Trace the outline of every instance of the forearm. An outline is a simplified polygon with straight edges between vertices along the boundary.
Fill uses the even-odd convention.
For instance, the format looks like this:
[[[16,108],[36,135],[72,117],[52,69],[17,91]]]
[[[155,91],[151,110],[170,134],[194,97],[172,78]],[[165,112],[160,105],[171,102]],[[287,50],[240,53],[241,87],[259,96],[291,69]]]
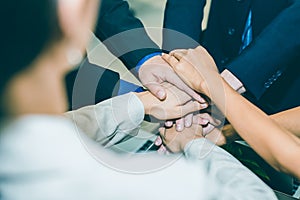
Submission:
[[[300,107],[295,108],[271,115],[269,117],[281,127],[288,131],[288,134],[292,133],[291,137],[292,136],[295,141],[295,142],[300,143],[299,136],[300,138]],[[222,129],[222,133],[225,137],[225,138],[230,140],[228,141],[232,141],[232,138],[237,139],[239,136],[235,129],[229,124]]]
[[[72,120],[75,125],[91,138],[95,140],[101,144],[105,144],[109,146],[121,140],[128,135],[134,136],[137,132],[139,124],[143,121],[144,115],[144,109],[142,104],[134,94],[130,93],[128,94],[112,98],[93,106],[89,106],[82,108],[78,110],[65,113],[66,116]]]
[[[280,126],[284,128],[298,137],[300,137],[300,107],[297,107],[292,109],[278,113],[270,116],[270,117],[277,122]]]
[[[215,94],[214,102],[221,107],[223,112],[235,129],[252,147],[256,151],[275,168],[287,172],[292,173],[300,178],[300,174],[298,167],[300,164],[296,159],[300,152],[298,142],[296,142],[291,133],[281,127],[264,113],[244,98],[238,94],[229,86],[223,81],[225,95],[221,96],[226,99],[218,98],[219,94]],[[226,105],[224,107],[224,100]],[[285,147],[287,148],[280,148]]]
[[[145,114],[149,114],[150,113],[151,105],[153,106],[153,102],[151,103],[152,96],[153,96],[150,92],[146,91],[145,92],[135,93],[134,94],[139,98],[142,103],[144,107]]]

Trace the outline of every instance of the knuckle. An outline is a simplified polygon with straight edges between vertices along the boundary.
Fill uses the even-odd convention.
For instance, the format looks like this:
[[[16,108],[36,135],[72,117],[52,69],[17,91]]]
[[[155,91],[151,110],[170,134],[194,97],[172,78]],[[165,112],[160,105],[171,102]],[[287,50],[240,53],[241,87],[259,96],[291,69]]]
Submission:
[[[178,71],[183,72],[185,67],[183,63],[182,62],[178,62],[180,63],[177,63],[174,67],[176,71]]]
[[[208,113],[204,113],[200,115],[202,116],[200,117],[206,118],[210,118],[210,115]]]

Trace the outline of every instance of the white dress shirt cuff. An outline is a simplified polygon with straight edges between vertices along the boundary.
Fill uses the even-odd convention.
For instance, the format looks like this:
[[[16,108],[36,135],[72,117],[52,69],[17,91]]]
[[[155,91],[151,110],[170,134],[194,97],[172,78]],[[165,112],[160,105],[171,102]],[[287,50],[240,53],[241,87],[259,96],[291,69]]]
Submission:
[[[240,94],[245,93],[243,92],[247,92],[246,91],[245,87],[244,87],[242,82],[228,70],[226,68],[221,74],[221,75],[228,84],[235,90]]]

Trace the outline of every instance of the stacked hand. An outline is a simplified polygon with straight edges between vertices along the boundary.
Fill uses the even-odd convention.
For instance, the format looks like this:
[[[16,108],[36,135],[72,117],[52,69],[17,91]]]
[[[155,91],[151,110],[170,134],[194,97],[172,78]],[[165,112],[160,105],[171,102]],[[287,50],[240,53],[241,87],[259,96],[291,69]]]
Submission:
[[[139,77],[143,85],[155,96],[162,101],[167,98],[167,93],[166,89],[163,84],[163,83],[167,82],[175,86],[179,89],[184,92],[195,100],[202,104],[201,108],[207,107],[207,103],[204,98],[203,98],[196,92],[185,83],[181,79],[164,59],[160,56],[155,56],[144,63],[141,67],[139,71]],[[192,124],[192,116],[194,115],[189,114],[182,118],[176,120],[176,130],[181,131],[186,127],[190,127]]]
[[[212,116],[207,113],[199,114],[193,116],[193,122],[190,128],[187,128],[180,132],[176,130],[174,126],[168,127],[164,127],[160,128],[160,136],[156,138],[155,145],[160,146],[158,151],[164,153],[169,151],[174,152],[178,152],[182,151],[186,143],[194,139],[205,137],[213,142],[218,145],[222,145],[226,143],[226,138],[222,134],[221,129],[217,128],[221,123],[221,121],[213,118]]]
[[[222,79],[219,74],[217,67],[213,59],[203,47],[197,47],[196,49],[182,50],[175,50],[169,54],[165,54],[161,57],[155,57],[147,62],[141,67],[139,75],[142,82],[155,96],[161,100],[167,99],[168,94],[167,89],[163,83],[164,82],[169,82],[188,95],[192,98],[187,101],[195,100],[202,104],[201,108],[207,107],[207,102],[198,94],[200,93],[204,94],[211,99],[218,99],[212,95],[218,92],[211,92],[217,90],[222,90]],[[161,128],[160,131],[161,136],[156,140],[156,145],[160,145],[163,143],[166,147],[162,145],[161,150],[169,150],[173,152],[182,151],[186,143],[196,138],[205,137],[218,145],[222,145],[232,138],[232,135],[236,135],[231,126],[225,126],[225,132],[218,128],[221,122],[206,114],[198,114],[194,115],[187,112],[181,112],[180,115],[181,119],[176,119],[176,125],[173,124],[173,121],[167,121],[165,124],[165,128]],[[168,119],[172,118],[164,117]]]
[[[204,94],[210,98],[210,89],[212,89],[213,82],[214,83],[220,82],[220,78],[218,70],[216,65],[213,59],[203,47],[200,46],[195,49],[183,50],[176,50],[170,53],[170,55],[164,53],[163,57],[173,69],[176,73],[189,87],[198,92]]]
[[[138,93],[136,94],[144,104],[145,112],[146,114],[151,115],[160,120],[175,119],[186,115],[193,112],[198,111],[207,107],[207,104],[202,104],[195,100],[190,96],[181,90],[174,86],[169,83],[164,83],[160,85],[165,88],[164,89],[166,93],[166,98],[162,101],[153,96],[151,93],[147,92]]]

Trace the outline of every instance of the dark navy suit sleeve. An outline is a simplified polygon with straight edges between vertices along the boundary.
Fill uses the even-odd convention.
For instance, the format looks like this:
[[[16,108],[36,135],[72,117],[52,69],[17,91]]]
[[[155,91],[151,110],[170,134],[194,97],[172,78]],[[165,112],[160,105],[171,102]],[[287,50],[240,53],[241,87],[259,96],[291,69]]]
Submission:
[[[161,51],[159,47],[152,41],[146,32],[143,25],[140,20],[135,17],[134,16],[130,9],[127,1],[119,0],[102,0],[99,17],[98,18],[97,25],[95,30],[95,34],[114,55],[120,58],[127,67],[129,69],[136,67],[137,63],[145,56],[158,51]]]
[[[288,70],[293,70],[293,69],[286,67],[291,65],[292,62],[298,59],[300,50],[300,31],[299,27],[300,21],[300,0],[293,0],[291,5],[282,11],[264,30],[251,44],[243,53],[226,67],[243,83],[247,90],[253,94],[259,100],[269,88],[280,78],[286,74]]]
[[[203,18],[203,10],[207,0],[168,0],[166,6],[164,16],[164,26],[165,30],[163,32],[163,49],[169,51],[174,49],[183,48],[193,48],[199,45],[199,40],[201,36],[201,25]]]

